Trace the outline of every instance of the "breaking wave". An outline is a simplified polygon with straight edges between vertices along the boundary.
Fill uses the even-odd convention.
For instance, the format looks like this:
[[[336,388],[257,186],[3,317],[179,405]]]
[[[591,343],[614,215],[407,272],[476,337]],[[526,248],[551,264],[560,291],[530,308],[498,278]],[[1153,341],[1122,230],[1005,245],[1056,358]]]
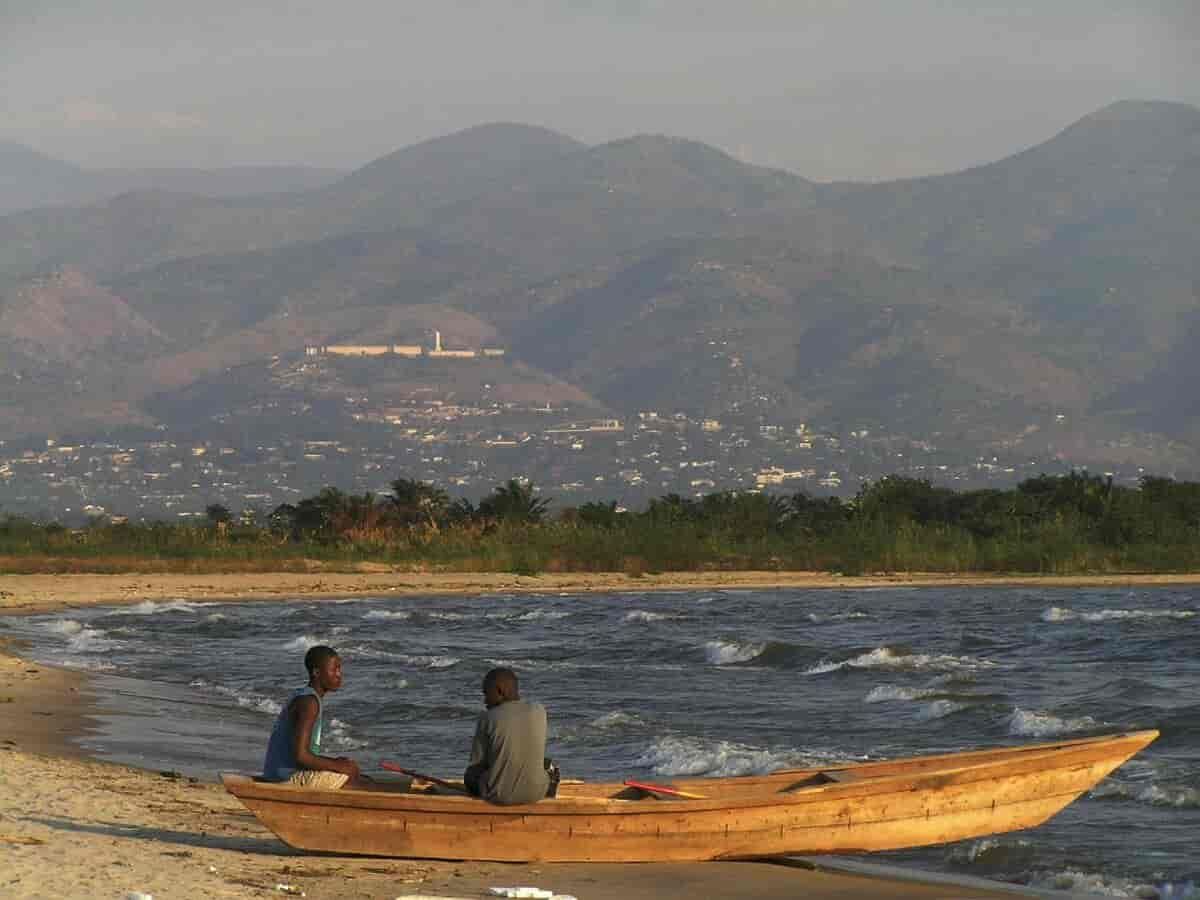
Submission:
[[[642,610],[633,610],[624,614],[622,621],[631,623],[635,622],[648,623],[672,620],[678,620],[683,618],[680,614],[648,611]]]
[[[516,621],[533,621],[542,619],[551,620],[557,620],[565,618],[571,614],[567,611],[536,609],[512,616]]]
[[[704,776],[721,777],[756,774],[765,774],[782,769],[811,766],[842,765],[849,762],[862,761],[865,757],[852,758],[844,754],[824,751],[785,749],[772,750],[729,741],[708,741],[690,737],[668,736],[658,738],[634,761],[634,765],[649,768],[657,775],[678,776]]]
[[[990,837],[951,847],[946,856],[946,861],[952,866],[986,872],[1020,871],[1026,869],[1036,857],[1036,849],[1032,842],[1025,839],[1018,839]]]
[[[1131,801],[1157,807],[1184,809],[1200,809],[1200,790],[1191,787],[1169,786],[1165,787],[1155,784],[1138,787],[1110,780],[1101,783],[1088,794],[1090,798],[1098,800],[1108,800]]]
[[[282,703],[276,700],[254,692],[243,689],[238,689],[208,682],[203,679],[194,679],[188,683],[190,687],[209,690],[233,700],[240,707],[273,716],[279,715],[283,707]]]
[[[918,718],[925,721],[940,719],[969,708],[969,704],[947,699],[938,699],[921,707]]]
[[[728,741],[704,742],[690,738],[667,737],[658,739],[635,761],[635,765],[650,768],[655,774],[674,776],[730,776],[766,773],[797,764],[798,755],[793,751],[775,751],[756,748]]]
[[[748,662],[760,656],[768,646],[764,643],[729,641],[708,641],[704,646],[705,655],[708,662],[713,665],[727,665]]]
[[[365,620],[403,620],[411,618],[412,614],[410,611],[402,610],[372,610],[363,614],[362,618]]]
[[[1008,720],[1008,730],[1011,735],[1033,737],[1049,737],[1091,730],[1101,726],[1099,722],[1091,716],[1085,716],[1073,718],[1062,718],[1045,712],[1029,711],[1018,708],[1013,711]]]
[[[332,749],[345,750],[352,750],[359,749],[369,746],[369,742],[353,737],[350,732],[350,727],[343,721],[337,718],[331,718],[324,736],[329,738],[329,745]]]
[[[108,611],[103,614],[107,616],[122,615],[136,615],[147,616],[162,613],[193,612],[207,604],[200,604],[180,599],[167,601],[152,601],[148,600],[126,607],[119,607]]]
[[[309,634],[305,634],[297,637],[285,643],[281,649],[292,651],[306,651],[316,645],[332,643],[328,639]]]
[[[871,618],[868,612],[860,610],[851,610],[846,612],[829,614],[811,613],[807,613],[807,619],[814,624],[821,624],[831,622],[836,622],[860,620]]]
[[[915,654],[884,646],[842,661],[824,661],[805,670],[805,675],[821,675],[845,669],[862,669],[883,668],[897,670],[967,671],[995,667],[993,662],[968,656],[956,656],[948,654]]]
[[[1056,892],[1069,892],[1069,896],[1106,896],[1128,898],[1155,898],[1167,896],[1152,885],[1145,884],[1120,877],[1071,869],[1066,869],[1061,871],[1040,874],[1030,882],[1030,886],[1042,890],[1052,890]]]
[[[597,729],[611,729],[626,728],[644,724],[642,719],[637,715],[618,710],[599,715],[588,724]]]
[[[61,636],[66,640],[67,649],[76,653],[95,653],[113,649],[121,646],[120,642],[111,639],[104,629],[95,628],[72,619],[62,619],[45,623],[44,627],[49,633]],[[93,666],[85,666],[89,668],[96,668]],[[72,665],[79,665],[76,661]]]
[[[1118,620],[1170,620],[1189,619],[1196,616],[1196,612],[1191,610],[1114,609],[1094,611],[1076,611],[1066,607],[1053,606],[1046,609],[1041,616],[1042,621],[1049,623],[1063,622],[1076,620],[1093,623]]]
[[[879,685],[871,690],[863,700],[867,703],[876,703],[894,701],[910,701],[922,699],[935,695],[938,691],[933,688],[913,688],[894,685]]]

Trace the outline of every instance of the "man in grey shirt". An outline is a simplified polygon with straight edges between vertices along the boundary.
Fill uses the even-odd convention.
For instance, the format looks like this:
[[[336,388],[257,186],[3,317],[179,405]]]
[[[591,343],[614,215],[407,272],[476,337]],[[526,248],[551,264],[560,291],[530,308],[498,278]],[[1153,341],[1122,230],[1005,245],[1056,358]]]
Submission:
[[[482,687],[487,710],[479,715],[468,766],[464,773],[464,783],[472,794],[493,803],[506,805],[532,803],[546,797],[552,783],[545,754],[547,730],[547,714],[543,705],[520,700],[517,676],[510,668],[494,668],[485,675]]]

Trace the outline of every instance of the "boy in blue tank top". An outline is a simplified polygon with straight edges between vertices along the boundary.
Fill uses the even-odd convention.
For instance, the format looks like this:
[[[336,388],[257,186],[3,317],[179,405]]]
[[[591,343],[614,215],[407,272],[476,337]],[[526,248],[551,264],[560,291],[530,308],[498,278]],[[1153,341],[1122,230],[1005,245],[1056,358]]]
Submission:
[[[277,718],[269,740],[263,766],[263,780],[287,783],[302,787],[326,790],[336,790],[344,787],[367,788],[371,786],[371,778],[362,774],[356,762],[350,758],[324,756],[321,752],[323,725],[323,699],[326,694],[340,689],[343,681],[341,658],[330,646],[318,645],[307,650],[304,661],[309,677],[307,685],[294,691]]]

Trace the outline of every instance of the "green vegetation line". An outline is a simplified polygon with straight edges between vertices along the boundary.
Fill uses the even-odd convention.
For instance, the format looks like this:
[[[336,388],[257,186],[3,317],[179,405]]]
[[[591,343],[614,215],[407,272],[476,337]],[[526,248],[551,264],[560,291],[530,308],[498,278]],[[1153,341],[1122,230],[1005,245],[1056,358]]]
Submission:
[[[250,509],[237,516],[221,505],[210,505],[204,524],[98,522],[81,531],[14,517],[0,518],[0,571],[181,571],[224,568],[257,571],[297,568],[309,560],[346,565],[370,561],[428,571],[540,573],[545,572],[624,572],[631,575],[668,571],[751,570],[865,572],[949,572],[1071,574],[1197,571],[1200,567],[1200,484],[1147,476],[1133,489],[1084,473],[1028,479],[1014,488],[956,492],[918,479],[887,477],[863,487],[853,499],[724,492],[691,499],[672,494],[651,500],[643,510],[624,511],[615,503],[590,503],[553,512],[532,485],[511,480],[475,504],[425,482],[399,478],[388,495],[351,495],[332,488],[261,516]]]

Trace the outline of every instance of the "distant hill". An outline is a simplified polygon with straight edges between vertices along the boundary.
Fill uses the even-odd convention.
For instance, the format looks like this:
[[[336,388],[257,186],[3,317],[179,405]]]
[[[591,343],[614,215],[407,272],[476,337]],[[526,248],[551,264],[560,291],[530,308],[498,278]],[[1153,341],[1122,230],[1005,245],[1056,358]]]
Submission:
[[[323,188],[268,196],[208,197],[155,190],[135,190],[81,209],[39,209],[0,218],[0,284],[64,263],[80,264],[99,277],[117,275],[178,258],[255,251],[354,232],[424,224],[432,211],[484,191],[492,182],[580,148],[576,141],[539,127],[500,124],[482,126],[422,143],[388,155]]]
[[[1065,251],[1116,235],[1128,245],[1126,255],[1150,252],[1157,236],[1144,230],[1169,205],[1171,173],[1200,159],[1200,109],[1178,103],[1121,101],[1084,117],[1046,142],[1002,160],[953,174],[860,186],[826,186],[820,206],[831,213],[840,227],[839,244],[899,263],[962,270],[1005,259],[1035,248],[1056,246]]]
[[[525,398],[547,396],[626,414],[648,407],[715,416],[790,417],[990,451],[999,447],[1106,460],[1200,460],[1200,408],[1190,401],[1200,309],[1200,110],[1179,104],[1128,101],[1099,110],[1022,153],[959,173],[880,184],[816,184],[794,174],[744,164],[713,148],[680,138],[644,135],[589,147],[545,129],[513,124],[486,125],[407,147],[325,186],[264,197],[211,197],[142,190],[76,209],[40,209],[0,218],[0,343],[0,378],[21,374],[23,388],[3,407],[10,422],[80,414],[62,371],[89,385],[90,409],[141,423],[185,410],[202,393],[207,402],[255,409],[254,392],[335,391],[353,371],[326,369],[325,382],[279,378],[307,340],[415,341],[435,328],[468,340],[495,340],[511,352],[488,372]],[[30,303],[54,272],[72,272],[88,286],[60,304],[32,343]],[[403,396],[408,370],[375,386],[380,396]]]
[[[139,169],[88,169],[54,159],[22,145],[0,141],[0,215],[49,206],[82,206],[138,190],[157,190],[213,197],[231,197],[313,190],[337,180],[343,174],[337,170],[302,166],[244,166],[219,169],[155,168]]]
[[[1023,427],[1030,408],[1076,408],[1090,401],[1089,385],[1054,361],[1040,342],[1010,324],[1013,319],[1002,298],[967,296],[938,283],[920,270],[887,267],[867,257],[846,254],[824,255],[779,240],[741,238],[674,243],[658,248],[602,281],[557,301],[527,326],[516,343],[517,353],[619,407],[633,396],[643,405],[717,417],[734,410],[766,416],[812,417],[841,425],[904,426],[926,434]]]
[[[643,135],[590,148],[530,169],[476,197],[443,207],[432,216],[431,226],[437,233],[462,238],[500,251],[548,274],[572,265],[599,261],[647,243],[672,237],[698,237],[737,233],[743,227],[738,218],[770,210],[799,210],[811,205],[813,184],[790,173],[744,164],[707,145],[675,138]]]

